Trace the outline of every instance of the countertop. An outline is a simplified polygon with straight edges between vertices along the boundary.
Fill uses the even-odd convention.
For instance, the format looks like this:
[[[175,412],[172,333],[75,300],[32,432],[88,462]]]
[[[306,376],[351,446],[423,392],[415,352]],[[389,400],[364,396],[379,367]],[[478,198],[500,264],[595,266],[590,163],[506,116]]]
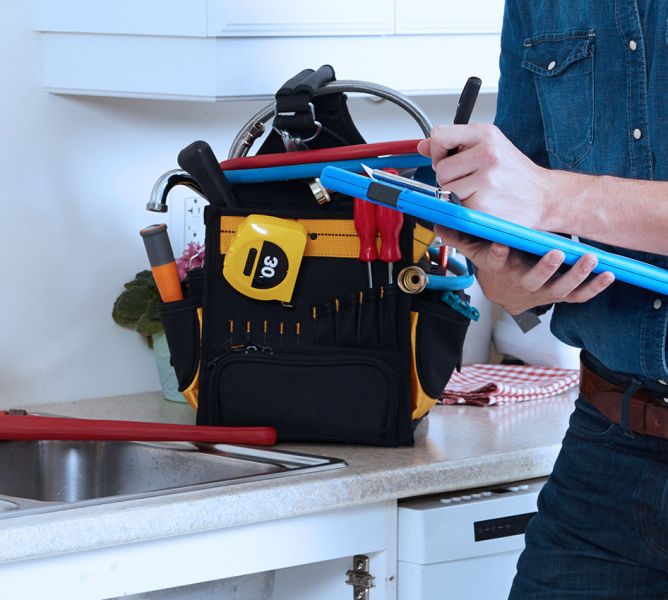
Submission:
[[[345,459],[349,467],[323,473],[307,474],[230,486],[2,519],[0,523],[0,563],[185,534],[444,491],[457,490],[543,476],[549,473],[556,458],[573,404],[573,395],[567,394],[552,399],[483,408],[466,406],[436,406],[417,429],[415,446],[410,448],[383,448],[343,445],[280,444],[277,448]],[[86,418],[101,418],[186,423],[194,423],[194,413],[187,405],[166,401],[157,393],[150,393],[23,408]]]

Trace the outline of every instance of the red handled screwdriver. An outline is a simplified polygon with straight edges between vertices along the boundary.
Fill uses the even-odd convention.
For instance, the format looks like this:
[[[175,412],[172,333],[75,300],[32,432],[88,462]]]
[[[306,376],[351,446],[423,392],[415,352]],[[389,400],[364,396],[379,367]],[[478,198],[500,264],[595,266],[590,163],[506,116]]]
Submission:
[[[387,207],[378,205],[376,208],[376,223],[381,236],[380,259],[388,264],[388,284],[393,285],[393,266],[395,262],[401,260],[402,256],[399,244],[399,236],[403,223],[403,215],[400,211]],[[398,175],[399,173],[396,169],[386,168],[386,172]]]
[[[372,267],[371,263],[379,258],[376,246],[376,233],[377,229],[376,220],[376,206],[372,203],[358,198],[354,198],[354,221],[355,227],[360,243],[359,259],[367,263],[369,288],[373,288]]]

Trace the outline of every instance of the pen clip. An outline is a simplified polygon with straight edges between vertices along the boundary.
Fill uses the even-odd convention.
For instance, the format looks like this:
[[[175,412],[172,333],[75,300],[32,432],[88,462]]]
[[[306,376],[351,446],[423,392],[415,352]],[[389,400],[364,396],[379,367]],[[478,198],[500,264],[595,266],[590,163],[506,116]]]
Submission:
[[[395,185],[414,191],[433,196],[440,200],[447,201],[451,201],[457,204],[460,204],[458,197],[452,192],[398,175],[377,169],[372,169],[366,165],[362,164],[363,169],[370,178],[381,183],[389,183]]]

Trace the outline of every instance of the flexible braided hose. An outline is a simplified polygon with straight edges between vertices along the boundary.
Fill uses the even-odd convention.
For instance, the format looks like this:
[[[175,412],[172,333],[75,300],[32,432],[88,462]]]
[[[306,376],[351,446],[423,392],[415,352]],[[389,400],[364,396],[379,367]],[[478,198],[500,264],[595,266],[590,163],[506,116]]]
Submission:
[[[411,115],[420,127],[424,135],[428,137],[432,126],[431,121],[421,108],[404,95],[390,88],[371,82],[351,80],[331,81],[314,93],[315,97],[319,96],[343,92],[363,93],[375,96],[389,101],[399,106]],[[252,116],[241,129],[233,141],[227,158],[234,158],[243,156],[247,154],[256,138],[260,136],[264,130],[264,125],[274,114],[276,104],[272,103],[263,108]]]

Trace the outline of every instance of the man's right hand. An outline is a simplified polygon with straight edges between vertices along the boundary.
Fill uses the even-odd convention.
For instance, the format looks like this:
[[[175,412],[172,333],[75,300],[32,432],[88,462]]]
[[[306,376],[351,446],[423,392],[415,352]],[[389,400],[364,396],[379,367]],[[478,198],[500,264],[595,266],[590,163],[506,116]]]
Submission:
[[[556,273],[564,260],[564,254],[558,250],[552,250],[535,263],[530,263],[525,254],[502,245],[471,237],[457,231],[437,226],[436,231],[446,245],[454,247],[475,264],[478,269],[477,278],[486,297],[502,307],[509,313],[515,315],[534,307],[560,302],[579,303],[586,302],[606,289],[614,280],[614,275],[610,272],[601,273],[588,280],[587,279],[598,262],[594,254],[583,255],[566,273]]]

